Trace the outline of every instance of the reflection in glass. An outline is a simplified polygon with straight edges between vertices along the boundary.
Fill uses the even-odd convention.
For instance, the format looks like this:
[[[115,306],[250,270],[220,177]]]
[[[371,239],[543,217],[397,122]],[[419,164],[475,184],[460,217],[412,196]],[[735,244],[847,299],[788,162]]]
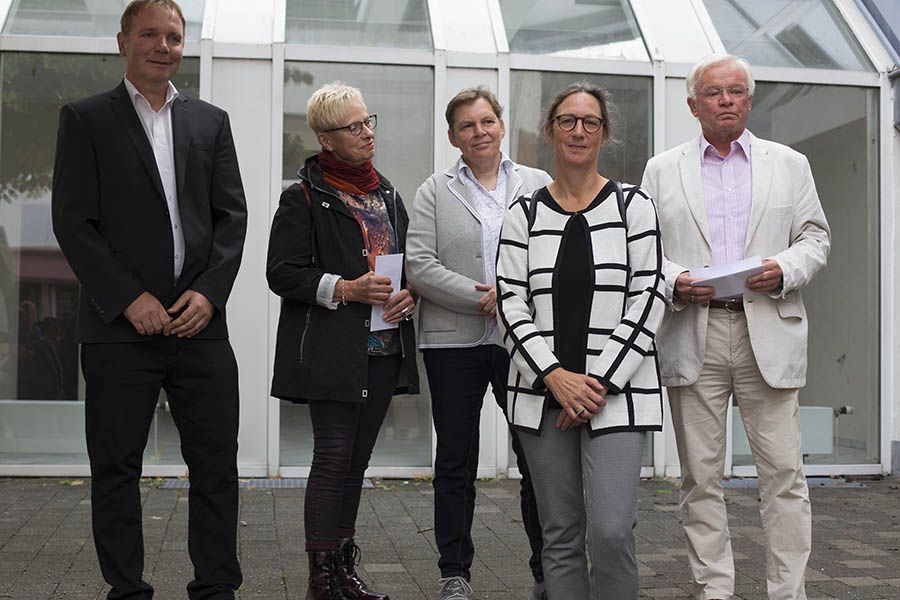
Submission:
[[[518,53],[574,57],[637,60],[649,60],[642,37],[629,4],[626,0],[540,0],[528,2],[517,0],[499,0],[510,51]]]
[[[511,158],[520,163],[541,168],[552,174],[556,171],[552,147],[544,140],[540,127],[544,107],[562,90],[573,82],[584,80],[600,85],[610,92],[613,106],[610,128],[613,140],[600,154],[599,169],[605,176],[636,184],[640,183],[644,167],[652,152],[651,127],[651,79],[646,77],[601,75],[529,71],[513,71],[511,75],[510,140]]]
[[[808,157],[823,208],[832,230],[832,245],[828,264],[802,292],[809,319],[809,346],[807,385],[800,391],[800,402],[808,414],[800,416],[805,446],[821,437],[825,427],[833,445],[831,453],[808,454],[806,464],[870,464],[879,462],[880,426],[879,399],[879,292],[878,263],[879,249],[878,220],[878,89],[819,85],[758,83],[748,127],[756,135],[790,145]],[[852,310],[847,310],[847,296],[833,293],[835,289],[852,290]],[[749,455],[734,455],[734,465],[751,464]]]
[[[14,0],[3,33],[10,34],[112,38],[120,31],[120,17],[130,0],[107,0],[100,2],[85,0]],[[199,40],[204,10],[205,0],[180,0],[179,4],[186,21],[185,39],[191,41]]]
[[[429,49],[433,46],[426,0],[385,0],[371,1],[349,0],[286,0],[286,42],[311,45],[381,47]]]
[[[75,324],[78,284],[52,234],[50,197],[59,108],[68,102],[117,86],[123,77],[123,65],[119,57],[7,52],[0,54],[0,76],[2,80],[0,115],[0,224],[0,463],[86,463],[83,438],[83,384],[80,376]],[[174,84],[181,91],[195,96],[199,87],[199,59],[186,59]]]
[[[754,65],[854,70],[871,70],[872,66],[830,0],[703,0],[727,51],[746,58]]]
[[[409,209],[419,186],[433,171],[433,135],[434,75],[431,67],[288,62],[285,67],[284,128],[282,170],[285,187],[296,180],[296,172],[306,158],[320,150],[316,137],[306,124],[306,103],[313,92],[325,83],[339,80],[361,89],[370,114],[378,114],[377,145],[374,164],[393,184]],[[420,378],[422,392],[415,396],[398,396],[393,399],[371,461],[371,466],[431,466],[430,395],[427,390],[425,371],[420,359]],[[281,406],[281,466],[309,466],[312,454],[312,430],[307,406],[282,401]]]

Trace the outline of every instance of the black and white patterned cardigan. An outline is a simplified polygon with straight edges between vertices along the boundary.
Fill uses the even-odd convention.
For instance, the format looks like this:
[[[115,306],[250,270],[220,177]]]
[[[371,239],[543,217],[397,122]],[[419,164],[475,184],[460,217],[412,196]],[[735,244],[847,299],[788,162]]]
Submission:
[[[588,423],[590,435],[624,431],[662,430],[661,386],[654,337],[665,311],[664,280],[661,273],[662,247],[656,210],[650,197],[637,187],[623,183],[624,221],[614,191],[584,214],[590,233],[589,244],[594,260],[595,283],[590,313],[586,371],[608,388],[607,405]],[[555,356],[557,291],[554,284],[560,265],[558,259],[561,241],[572,217],[541,201],[537,191],[519,198],[510,206],[502,227],[497,269],[498,322],[512,361],[508,383],[508,416],[512,427],[527,431],[539,431],[543,418],[547,391],[542,377],[560,364]]]

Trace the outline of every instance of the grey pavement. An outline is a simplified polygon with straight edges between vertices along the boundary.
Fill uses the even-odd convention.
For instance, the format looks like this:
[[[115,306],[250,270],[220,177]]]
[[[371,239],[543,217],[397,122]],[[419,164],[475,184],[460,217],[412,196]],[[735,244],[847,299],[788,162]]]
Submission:
[[[89,527],[89,480],[33,479],[0,479],[0,600],[92,600],[104,598],[107,590],[99,573]],[[859,480],[866,487],[813,487],[814,546],[807,577],[808,599],[900,599],[900,478]],[[429,481],[376,480],[375,488],[364,491],[357,534],[363,553],[362,575],[378,590],[389,593],[392,600],[436,598],[438,574],[432,528],[433,493]],[[303,548],[303,489],[242,489],[239,535],[244,582],[239,592],[240,599],[304,599],[307,561]],[[516,480],[480,481],[474,530],[476,558],[472,577],[477,599],[529,599],[528,545],[521,527]],[[637,546],[641,577],[641,599],[691,599],[687,564],[677,509],[678,488],[675,480],[646,480],[640,486]],[[187,552],[187,490],[163,489],[161,479],[142,482],[146,559],[145,574],[161,600],[187,598],[184,589],[192,571]],[[757,489],[745,487],[726,491],[737,573],[737,597],[744,600],[765,600],[763,535],[758,514]]]

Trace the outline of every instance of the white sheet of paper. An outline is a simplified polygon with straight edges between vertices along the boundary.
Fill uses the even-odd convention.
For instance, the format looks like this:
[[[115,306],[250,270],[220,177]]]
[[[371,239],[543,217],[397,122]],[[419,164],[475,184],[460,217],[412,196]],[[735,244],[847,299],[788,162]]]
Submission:
[[[391,286],[394,291],[392,295],[400,291],[404,255],[401,253],[396,254],[384,255],[376,255],[375,268],[376,275],[385,276],[391,278]],[[399,323],[386,323],[383,319],[384,313],[384,309],[383,305],[373,305],[370,320],[370,331],[380,331],[390,329],[398,329]]]
[[[745,283],[748,278],[763,271],[762,259],[758,256],[753,256],[734,263],[694,269],[690,270],[690,277],[697,279],[692,282],[691,286],[710,286],[715,288],[716,298],[730,297],[742,294],[746,288]]]

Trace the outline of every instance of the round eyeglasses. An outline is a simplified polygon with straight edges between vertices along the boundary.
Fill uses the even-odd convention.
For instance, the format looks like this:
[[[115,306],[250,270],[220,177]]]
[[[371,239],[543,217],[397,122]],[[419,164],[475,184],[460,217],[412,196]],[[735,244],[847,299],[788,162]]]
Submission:
[[[364,126],[373,132],[377,126],[377,115],[372,114],[367,116],[364,120],[351,123],[350,125],[323,130],[322,133],[332,132],[346,130],[351,136],[359,136],[361,133]]]
[[[601,128],[603,123],[603,119],[599,117],[593,116],[577,117],[573,115],[565,114],[554,116],[554,120],[559,128],[564,131],[570,131],[574,130],[578,122],[581,120],[584,131],[588,133],[597,133]]]

